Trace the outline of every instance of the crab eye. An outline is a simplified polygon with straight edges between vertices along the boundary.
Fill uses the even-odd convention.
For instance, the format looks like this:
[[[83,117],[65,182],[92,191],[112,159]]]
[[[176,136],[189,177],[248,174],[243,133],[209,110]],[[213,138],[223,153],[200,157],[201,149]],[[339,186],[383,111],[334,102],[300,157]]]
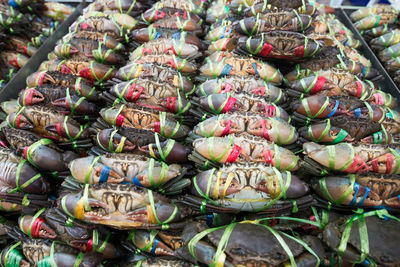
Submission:
[[[242,248],[236,247],[238,248],[232,248],[231,251],[232,254],[243,256],[247,254],[245,252]]]

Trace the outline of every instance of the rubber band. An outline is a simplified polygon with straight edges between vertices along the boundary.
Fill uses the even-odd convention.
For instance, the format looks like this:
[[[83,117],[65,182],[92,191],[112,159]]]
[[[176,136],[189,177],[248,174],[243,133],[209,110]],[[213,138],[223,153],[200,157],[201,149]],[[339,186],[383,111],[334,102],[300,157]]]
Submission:
[[[168,218],[163,222],[160,221],[157,214],[155,207],[154,202],[153,192],[151,190],[147,190],[150,204],[152,211],[153,214],[158,224],[164,226],[168,227],[168,223],[172,221],[175,217],[177,212],[178,212],[178,207],[173,203],[169,203],[172,204],[174,206],[174,210],[170,217]]]
[[[350,181],[350,185],[342,195],[336,200],[335,201],[329,192],[326,183],[326,177],[323,178],[318,181],[319,185],[322,189],[324,194],[328,199],[328,200],[336,205],[340,206],[344,200],[346,200],[348,196],[352,193],[354,189],[355,179],[357,178],[353,174],[349,176]]]
[[[225,155],[229,150],[231,147],[233,143],[233,136],[229,135],[228,140],[229,138],[229,143],[222,153],[218,156],[217,157],[215,156],[214,147],[214,137],[211,137],[207,139],[207,141],[208,153],[210,154],[210,158],[211,160],[219,162]]]
[[[9,193],[13,193],[18,191],[20,192],[24,192],[23,189],[25,188],[40,178],[41,178],[41,174],[39,173],[32,177],[27,181],[21,185],[19,185],[20,180],[19,182],[21,172],[24,165],[27,161],[25,160],[21,160],[18,165],[17,168],[16,173],[16,177],[15,181],[16,187],[9,191]]]
[[[23,257],[21,252],[19,250],[15,249],[22,244],[21,240],[10,247],[7,251],[4,257],[4,263],[6,264],[5,266],[7,267],[12,266],[10,267],[19,266],[21,261],[24,257]],[[2,250],[1,255],[2,257],[3,252]]]
[[[24,155],[25,159],[35,167],[40,169],[32,158],[32,154],[36,149],[42,145],[46,146],[46,145],[54,143],[49,139],[43,138],[27,147],[24,148]]]
[[[335,105],[331,112],[327,115],[327,118],[329,118],[335,114],[339,105],[339,100],[336,100],[335,103]]]
[[[165,148],[165,152],[161,147],[161,146],[158,134],[156,132],[155,135],[155,140],[157,149],[160,156],[161,160],[166,161],[167,161],[167,158],[175,144],[175,140],[169,139],[168,138],[167,144]],[[149,145],[149,152],[152,157],[156,158],[155,154],[154,154],[152,146]]]

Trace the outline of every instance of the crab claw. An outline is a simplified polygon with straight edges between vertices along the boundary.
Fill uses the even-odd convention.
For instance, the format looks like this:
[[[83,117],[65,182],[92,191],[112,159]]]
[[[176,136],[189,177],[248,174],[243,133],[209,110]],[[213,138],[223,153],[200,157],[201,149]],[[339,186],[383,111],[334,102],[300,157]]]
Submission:
[[[95,141],[98,146],[109,152],[132,152],[135,148],[136,146],[130,141],[125,137],[121,135],[113,129],[102,129],[97,135],[97,137]]]
[[[208,111],[212,112],[216,114],[229,112],[230,111],[234,111],[235,103],[239,100],[235,99],[237,98],[231,97],[229,93],[224,93],[222,94],[213,94],[208,96],[202,97],[201,97],[199,102],[202,107]]]
[[[305,116],[313,118],[325,118],[346,113],[346,108],[341,106],[339,100],[335,100],[323,95],[315,95],[304,98],[296,100],[291,103],[291,108],[296,112]],[[328,102],[328,104],[325,108],[325,102]]]
[[[399,153],[399,149],[394,149],[394,152],[384,154],[372,160],[367,163],[370,167],[370,171],[376,172],[378,173],[395,174],[399,174],[400,172],[398,167],[396,166],[399,164],[398,159],[395,155]]]
[[[164,159],[164,157],[167,162],[187,162],[188,160],[188,156],[191,152],[191,151],[188,147],[184,146],[178,142],[175,142],[175,140],[169,139],[167,141],[161,142],[159,146],[155,144],[150,144],[145,146],[139,147],[139,150],[147,154],[148,155],[160,160]],[[168,154],[166,156],[166,150],[170,148],[168,147],[171,147]],[[162,151],[158,151],[160,147]]]
[[[26,216],[19,217],[18,222],[19,225],[21,230],[26,234],[32,236],[32,238],[54,239],[58,236],[57,235],[53,229],[48,225],[44,218],[41,217],[35,218],[31,215],[24,215]]]
[[[45,129],[46,130],[57,134],[61,137],[67,138],[70,139],[83,139],[88,138],[88,130],[80,126],[70,123],[67,119],[66,123],[62,122],[60,122],[56,124],[50,124],[44,127]]]
[[[55,84],[55,79],[45,71],[39,71],[33,73],[27,77],[26,82],[27,87],[35,87],[40,86],[47,82],[50,82],[51,84]]]
[[[17,187],[17,182],[20,188],[25,182],[27,185],[20,189],[24,192],[31,194],[44,194],[50,192],[51,188],[49,183],[27,162],[23,162],[23,163],[19,168],[19,172],[16,170],[17,166],[15,166],[15,172],[11,173],[9,179],[6,180],[2,179],[4,183],[8,184],[14,188]],[[26,182],[31,181],[30,184]],[[19,176],[18,178],[17,180],[17,176]]]
[[[97,107],[97,105],[88,101],[83,97],[83,98],[76,95],[72,95],[72,96],[60,98],[52,102],[52,105],[61,113],[67,114],[71,113],[84,114],[92,114],[96,113]]]
[[[92,55],[98,62],[111,64],[114,65],[125,65],[125,59],[120,55],[114,52],[113,51],[113,50],[102,47],[100,49],[96,49],[91,52]]]
[[[334,144],[340,142],[351,142],[355,139],[350,135],[343,129],[338,127],[333,126],[329,126],[329,124],[325,122],[319,123],[308,126],[301,127],[298,131],[299,135],[304,138],[308,140],[320,143],[329,143]]]
[[[191,105],[191,102],[187,99],[183,97],[167,97],[169,98],[159,100],[159,104],[164,107],[165,107],[171,112],[177,114],[183,114],[188,111]]]
[[[154,167],[150,170],[148,168],[137,174],[134,180],[134,184],[139,186],[148,187],[156,186],[161,186],[170,180],[182,174],[182,167],[177,164],[166,165],[163,163],[155,162]],[[138,181],[138,184],[135,182]]]
[[[85,199],[82,192],[77,193],[70,193],[63,196],[60,200],[59,207],[67,214],[69,214],[76,218],[80,220],[94,221],[105,220],[109,218],[108,211],[109,208],[107,204],[103,202],[93,198],[89,198]]]
[[[130,234],[128,240],[130,242],[136,247],[155,256],[172,256],[174,255],[174,251],[170,248],[161,240],[156,236],[157,237],[152,238],[151,234],[149,231],[141,230],[133,230]]]
[[[365,107],[358,108],[347,113],[350,117],[351,116],[358,118],[370,119],[374,121],[381,122],[386,116],[386,109],[382,107],[375,105],[370,105],[369,107],[365,106]]]
[[[319,196],[329,201],[333,201],[335,204],[353,206],[378,206],[382,205],[382,201],[379,196],[379,195],[369,188],[354,182],[353,187],[350,194],[346,193],[352,185],[351,177],[338,177],[325,177],[320,179],[313,184],[313,188]]]
[[[391,144],[393,141],[394,143],[392,134],[387,134],[387,132],[382,131],[376,132],[360,140],[361,143],[376,144]]]
[[[70,162],[68,166],[71,172],[72,176],[78,180],[83,183],[94,184],[106,182],[109,183],[120,183],[124,181],[124,178],[119,175],[118,173],[111,169],[107,166],[97,161],[94,156],[88,156],[90,157],[78,158]]]
[[[234,178],[230,180],[229,177],[229,172],[221,172],[221,175],[217,172],[213,169],[205,171],[199,173],[196,177],[196,188],[194,183],[191,190],[193,194],[199,196],[203,195],[207,195],[207,192],[213,192],[209,193],[210,197],[214,199],[224,198],[225,197],[241,191],[244,187],[238,179]],[[219,179],[219,183],[217,184],[218,178],[219,174],[220,175]],[[229,185],[225,184],[229,181]],[[207,187],[211,184],[210,188]],[[199,188],[200,192],[197,192]]]
[[[40,145],[38,146],[27,146],[23,148],[23,153],[25,158],[31,162],[41,170],[53,172],[54,171],[63,171],[68,170],[67,163],[71,160],[77,157],[79,155],[74,155],[74,153],[61,153],[45,145]]]
[[[19,98],[18,98],[20,106],[28,106],[43,102],[45,99],[42,93],[41,93],[34,88],[27,88],[21,92]]]
[[[80,249],[81,251],[86,253],[94,251],[97,252],[101,253],[105,259],[113,259],[122,256],[120,252],[116,247],[115,245],[109,242],[103,240],[97,239],[97,244],[94,244],[95,240],[92,238],[88,240],[73,240],[68,243],[72,247]]]
[[[91,252],[82,254],[82,258],[77,260],[77,256],[75,254],[71,254],[63,252],[57,252],[52,256],[54,263],[54,265],[59,266],[73,266],[72,264],[79,261],[81,266],[90,267],[100,266],[102,261],[103,261],[103,257],[102,254],[95,252]],[[71,263],[71,265],[65,264],[67,263]]]
[[[19,106],[19,101],[15,99],[12,100],[6,101],[5,101],[0,104],[2,109],[6,114],[10,114],[14,112],[18,112]]]
[[[112,67],[110,67],[106,65],[92,61],[91,61],[89,66],[84,68],[83,69],[79,71],[79,76],[80,76],[94,82],[102,82],[106,80],[112,79],[115,75],[116,74],[116,70]]]
[[[14,243],[12,243],[7,246],[8,247],[3,248],[0,257],[1,262],[0,262],[2,266],[8,266],[6,265],[10,262],[10,258],[6,256],[9,255],[20,255],[20,253],[18,249],[14,247]],[[22,267],[30,267],[32,266],[30,262],[26,260],[23,256],[19,256],[21,257],[16,258],[20,260],[18,260],[18,265],[15,266]]]
[[[8,115],[6,119],[7,123],[12,127],[18,129],[26,130],[30,130],[34,128],[34,125],[29,121],[27,117],[26,117],[22,114],[18,114],[18,112],[13,112]]]
[[[70,44],[66,44],[64,43],[58,45],[54,48],[54,52],[58,57],[63,58],[68,58],[75,54],[80,52],[78,48]]]
[[[297,141],[298,135],[297,130],[286,121],[282,119],[278,118],[264,118],[266,119],[260,117],[255,120],[251,121],[252,127],[248,127],[248,132],[257,136],[262,137],[279,145],[285,145],[292,144]]]
[[[303,143],[303,150],[306,155],[310,158],[329,169],[336,170],[349,173],[355,173],[359,172],[368,171],[369,167],[364,160],[358,154],[354,153],[354,149],[351,144],[347,143],[341,143],[334,145],[327,146],[319,145],[313,142]]]
[[[210,52],[225,51],[232,51],[236,48],[238,43],[238,39],[236,38],[221,38],[223,39],[219,39],[213,42],[209,45],[208,49]]]
[[[102,118],[108,123],[111,125],[120,127],[123,126],[132,126],[128,119],[123,115],[122,115],[118,109],[114,108],[102,108],[99,113]]]

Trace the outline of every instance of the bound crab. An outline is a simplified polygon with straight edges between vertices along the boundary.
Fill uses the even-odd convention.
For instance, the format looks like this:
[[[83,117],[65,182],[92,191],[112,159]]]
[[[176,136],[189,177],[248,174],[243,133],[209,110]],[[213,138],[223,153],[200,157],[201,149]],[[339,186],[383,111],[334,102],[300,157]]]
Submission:
[[[273,143],[268,142],[263,138],[256,136],[252,136],[243,132],[242,134],[233,134],[223,137],[212,137],[196,139],[193,143],[193,151],[189,158],[202,168],[217,167],[218,163],[249,162],[265,162],[270,164],[281,170],[296,171],[299,167],[299,159],[294,153],[287,149],[279,146]]]
[[[110,93],[102,93],[101,97],[109,103],[113,103],[121,101],[124,102],[134,102],[140,105],[157,107],[162,110],[165,109],[171,112],[179,114],[186,113],[192,103],[183,96],[179,87],[172,86],[168,83],[161,80],[145,79],[138,78],[137,79],[126,82],[119,83],[110,88]]]
[[[72,176],[80,182],[85,184],[110,183],[116,184],[123,183],[132,183],[138,186],[157,189],[165,188],[159,191],[170,193],[175,193],[180,191],[186,186],[188,181],[182,180],[187,169],[177,164],[172,164],[168,165],[162,162],[159,162],[145,156],[136,154],[119,153],[117,154],[107,154],[95,157],[93,156],[76,159],[70,162],[69,166]],[[167,189],[170,184],[174,184],[174,188],[168,191]]]
[[[197,107],[188,111],[197,117],[208,117],[212,116],[208,112],[216,115],[229,112],[247,112],[258,113],[268,117],[275,117],[286,121],[290,121],[290,117],[284,109],[274,104],[267,101],[265,97],[258,95],[251,95],[244,93],[223,93],[219,94],[214,94],[202,97],[192,97],[192,104]]]
[[[361,144],[340,143],[338,144],[325,146],[314,143],[304,143],[303,148],[305,156],[305,161],[308,162],[316,167],[316,173],[322,174],[332,172],[359,173],[369,171],[377,173],[394,174],[400,173],[400,162],[398,149],[395,147],[371,144]]]
[[[284,120],[277,118],[272,118],[266,117],[260,114],[252,113],[240,113],[237,112],[233,113],[229,113],[223,114],[206,119],[195,126],[191,134],[191,138],[195,139],[197,137],[212,137],[210,136],[220,137],[231,134],[248,132],[249,134],[262,137],[269,141],[273,142],[279,145],[289,145],[296,142],[298,135],[296,129]]]
[[[260,34],[266,32],[279,30],[282,31],[303,32],[310,26],[312,21],[311,16],[307,15],[299,14],[295,10],[291,9],[277,9],[269,9],[262,13],[257,14],[257,16],[249,17],[243,19],[234,23],[233,26],[233,30],[245,35],[251,36]]]
[[[293,32],[277,31],[272,31],[270,32],[262,33],[261,36],[250,37],[246,39],[239,40],[238,45],[238,49],[241,53],[254,55],[263,58],[273,58],[296,59],[300,59],[313,56],[319,52],[324,45],[318,41],[310,39],[302,34]]]
[[[58,112],[62,114],[71,115],[93,115],[99,111],[96,104],[87,100],[84,96],[81,96],[73,91],[66,87],[60,86],[56,86],[47,84],[33,88],[28,88],[20,92],[19,99],[19,104],[22,106],[41,105],[46,106],[50,106]]]
[[[186,208],[150,190],[133,185],[123,184],[116,185],[104,183],[100,185],[86,186],[77,192],[69,193],[59,198],[58,203],[59,207],[68,215],[77,219],[96,224],[106,225],[113,228],[126,230],[133,229],[165,229],[165,227],[181,227],[185,224],[180,223],[184,218],[190,215],[190,211]],[[114,194],[120,197],[115,198],[106,197]],[[122,204],[121,200],[129,205]]]
[[[363,118],[349,117],[344,115],[340,115],[299,129],[299,135],[303,138],[314,142],[321,143],[335,144],[343,141],[348,142],[359,141],[363,143],[382,144],[390,144],[397,141],[395,137],[400,128],[398,128],[397,123],[393,120],[389,122],[382,124],[378,122]]]
[[[227,77],[216,79],[210,79],[199,85],[196,89],[196,94],[201,97],[202,96],[207,96],[215,94],[227,93],[231,92],[237,94],[242,93],[246,93],[250,95],[259,95],[265,97],[269,101],[275,104],[283,106],[288,100],[286,93],[282,89],[278,87],[273,84],[265,82],[264,80],[251,77],[227,76]]]
[[[187,225],[182,235],[185,244],[186,254],[191,255],[196,263],[202,263],[206,265],[220,264],[231,266],[236,266],[254,264],[260,265],[269,264],[276,266],[283,264],[288,264],[292,265],[301,264],[319,265],[324,256],[321,242],[317,238],[310,236],[294,237],[283,232],[275,230],[271,227],[258,221],[244,221],[242,222],[229,224],[229,225],[206,229],[199,223],[192,223]]]
[[[292,116],[293,120],[300,123],[306,124],[335,116],[344,115],[360,118],[365,118],[382,123],[388,118],[398,120],[392,114],[391,110],[381,106],[370,104],[353,97],[341,96],[333,96],[313,95],[300,100],[296,100],[291,103],[291,107],[294,112]]]
[[[162,81],[167,83],[174,87],[178,87],[183,93],[187,94],[193,91],[194,85],[190,80],[190,79],[180,73],[176,70],[166,66],[163,66],[152,63],[131,63],[123,67],[118,70],[115,75],[116,82],[127,81],[133,80],[137,78],[145,78]]]
[[[131,103],[129,103],[122,105],[118,105],[112,108],[103,108],[100,112],[102,119],[111,125],[124,128],[133,128],[149,130],[159,133],[164,137],[178,139],[187,136],[188,132],[188,127],[180,123],[175,119],[173,114],[163,111],[159,111],[156,109],[138,106]]]
[[[193,179],[193,184],[191,188],[191,193],[195,196],[189,195],[184,196],[184,203],[202,211],[200,212],[231,212],[236,213],[240,211],[268,213],[277,213],[300,209],[308,205],[312,202],[312,198],[305,196],[309,190],[307,185],[289,172],[280,172],[275,168],[264,163],[235,163],[221,167],[218,169],[214,168],[200,173]]]
[[[398,185],[400,182],[399,177],[395,175],[389,175],[381,174],[367,173],[365,174],[361,174],[342,176],[330,176],[319,179],[313,183],[313,188],[321,198],[339,207],[347,206],[352,207],[364,207],[366,208],[385,207],[390,209],[399,210],[400,204],[398,197]]]
[[[96,252],[101,253],[105,259],[113,259],[121,256],[121,248],[114,244],[114,241],[110,233],[105,234],[101,229],[97,229],[92,225],[82,222],[70,219],[57,208],[53,208],[49,209],[42,209],[33,215],[23,215],[18,218],[18,225],[20,230],[31,238],[37,238],[64,241],[64,242],[73,248],[78,249],[83,253]]]
[[[185,42],[183,43],[194,45],[200,49],[203,47],[202,43],[199,38],[195,34],[188,32],[165,28],[155,28],[150,25],[150,26],[146,28],[136,29],[130,33],[130,37],[135,41],[139,43],[145,43],[153,40],[164,39],[172,39],[179,42]]]
[[[257,76],[266,81],[276,84],[281,84],[283,78],[279,70],[268,64],[264,62],[247,57],[237,56],[231,53],[221,52],[217,52],[206,58],[205,64],[200,67],[200,73],[205,76],[214,78],[223,77],[228,75],[237,76]]]
[[[396,229],[399,225],[399,221],[397,217],[391,215],[385,210],[378,210],[367,212],[362,211],[354,215],[340,218],[334,222],[329,223],[325,228],[322,235],[323,241],[327,244],[329,248],[338,253],[339,261],[346,261],[353,264],[382,265],[395,265],[399,263],[399,251],[397,247],[391,248],[398,233]]]
[[[36,88],[36,87],[48,84],[55,85],[59,85],[67,87],[75,93],[82,96],[86,97],[90,101],[98,101],[98,94],[95,87],[83,78],[70,74],[54,71],[40,71],[31,74],[27,77],[26,82],[28,88]]]
[[[8,115],[6,120],[9,126],[17,129],[30,130],[43,137],[65,142],[70,142],[79,139],[88,139],[88,133],[84,126],[81,125],[76,121],[67,116],[63,115],[52,109],[45,106],[32,105],[32,106],[21,107],[18,111]]]

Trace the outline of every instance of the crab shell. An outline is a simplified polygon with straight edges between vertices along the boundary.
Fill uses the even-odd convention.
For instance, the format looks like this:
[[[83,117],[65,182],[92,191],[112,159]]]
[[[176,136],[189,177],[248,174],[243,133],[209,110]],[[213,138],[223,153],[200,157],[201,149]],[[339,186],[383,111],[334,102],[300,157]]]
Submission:
[[[227,266],[277,266],[289,264],[289,256],[285,253],[280,244],[272,232],[262,225],[247,223],[236,223],[233,227],[223,252],[226,257],[222,263]],[[204,264],[209,265],[213,263],[216,252],[216,248],[220,242],[225,231],[226,227],[221,228],[209,233],[206,240],[195,243],[193,251],[198,261]],[[308,257],[307,253],[303,254],[304,248],[297,242],[285,236],[281,235],[293,255],[297,264],[307,266],[311,266],[316,265],[317,261],[315,257]],[[184,230],[182,235],[186,244],[200,231],[204,228],[191,222]],[[311,247],[315,252],[316,248],[322,245],[316,238],[310,238],[303,241],[314,243]],[[316,254],[321,255],[319,251]]]
[[[2,154],[2,159],[0,163],[0,178],[1,182],[6,184],[14,188],[18,186],[20,188],[15,192],[21,191],[26,193],[35,194],[41,194],[49,192],[51,190],[50,185],[29,163],[25,161],[20,157],[16,156],[11,150],[4,148],[0,148],[0,154]],[[30,181],[30,183],[26,182]],[[25,185],[23,184],[28,183]]]
[[[155,256],[172,256],[174,255],[174,251],[170,248],[161,240],[156,236],[153,240],[151,237],[151,235],[149,231],[141,230],[132,230],[128,238],[128,242],[132,242],[133,245],[138,248],[142,250],[145,249],[144,251],[149,253]],[[148,245],[151,244],[150,246]]]

